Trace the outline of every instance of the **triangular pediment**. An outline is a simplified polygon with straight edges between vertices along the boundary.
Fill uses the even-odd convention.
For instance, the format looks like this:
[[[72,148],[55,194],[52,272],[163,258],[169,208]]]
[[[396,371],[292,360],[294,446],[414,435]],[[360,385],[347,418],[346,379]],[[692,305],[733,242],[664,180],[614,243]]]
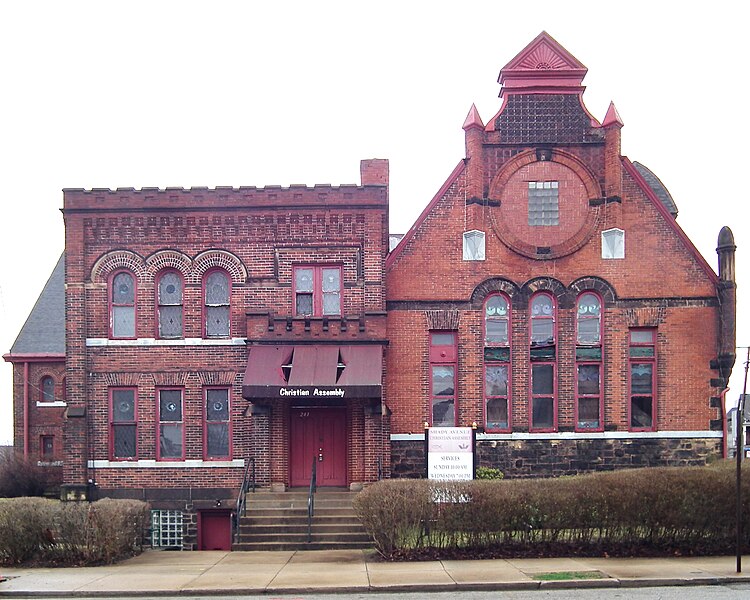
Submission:
[[[554,87],[571,87],[580,86],[588,69],[544,30],[533,40],[526,47],[501,69],[498,81],[508,88],[526,87],[530,85],[542,85]]]

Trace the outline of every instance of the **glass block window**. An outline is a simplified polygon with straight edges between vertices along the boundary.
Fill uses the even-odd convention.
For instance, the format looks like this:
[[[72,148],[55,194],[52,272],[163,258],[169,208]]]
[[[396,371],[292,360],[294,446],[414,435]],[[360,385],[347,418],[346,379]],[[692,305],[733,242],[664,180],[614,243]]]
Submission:
[[[230,421],[229,388],[207,388],[205,392],[205,428],[204,432],[205,458],[230,458]]]
[[[630,430],[655,430],[656,368],[656,331],[652,329],[631,329],[629,333],[630,340],[629,349],[630,414]]]
[[[546,181],[544,182],[528,182],[528,224],[531,226],[554,226],[559,225],[559,214],[558,181]]]
[[[55,388],[54,379],[50,376],[46,376],[41,379],[40,385],[40,401],[45,402],[55,402]]]
[[[431,402],[431,423],[433,427],[452,427],[456,425],[456,381],[457,365],[456,332],[430,332],[430,380]]]
[[[204,282],[204,302],[205,336],[211,338],[224,338],[230,336],[230,302],[231,282],[227,273],[222,270],[213,270],[206,275]]]
[[[481,261],[485,260],[485,233],[477,230],[474,230],[463,233],[463,260],[468,261]]]
[[[340,266],[306,266],[294,268],[294,308],[296,316],[325,316],[341,314],[342,270]]]
[[[151,541],[152,547],[177,548],[181,548],[183,544],[183,515],[182,511],[172,510],[151,510]]]
[[[136,306],[136,290],[134,277],[130,272],[120,271],[113,276],[110,282],[110,332],[112,338],[135,338]]]
[[[176,271],[168,271],[159,276],[157,289],[158,319],[158,337],[163,338],[181,338],[183,334],[183,285],[181,276]]]
[[[602,232],[601,237],[601,255],[603,259],[623,259],[625,252],[625,233],[622,229],[613,228]]]
[[[161,389],[157,390],[158,400],[159,436],[159,458],[171,460],[184,458],[183,390],[179,389]]]
[[[111,403],[110,408],[110,454],[112,459],[135,459],[137,455],[137,426],[136,393],[135,388],[116,388],[110,390]]]

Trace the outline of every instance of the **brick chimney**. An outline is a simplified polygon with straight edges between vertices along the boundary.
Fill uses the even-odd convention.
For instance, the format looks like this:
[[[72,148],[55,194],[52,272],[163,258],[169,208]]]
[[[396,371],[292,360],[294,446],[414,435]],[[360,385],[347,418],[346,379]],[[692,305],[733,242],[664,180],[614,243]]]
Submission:
[[[360,162],[361,182],[361,186],[373,185],[388,186],[389,182],[389,164],[388,159],[365,159]]]

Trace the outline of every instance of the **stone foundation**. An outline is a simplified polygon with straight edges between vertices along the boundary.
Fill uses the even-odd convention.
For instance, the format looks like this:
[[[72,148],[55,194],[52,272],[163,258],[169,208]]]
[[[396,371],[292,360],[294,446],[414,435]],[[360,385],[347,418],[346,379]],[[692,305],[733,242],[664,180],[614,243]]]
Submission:
[[[717,438],[666,439],[516,440],[482,440],[477,442],[477,466],[499,468],[507,478],[540,477],[553,477],[627,468],[667,466],[701,466],[721,457],[722,440]],[[391,441],[392,478],[424,478],[426,474],[423,441]]]

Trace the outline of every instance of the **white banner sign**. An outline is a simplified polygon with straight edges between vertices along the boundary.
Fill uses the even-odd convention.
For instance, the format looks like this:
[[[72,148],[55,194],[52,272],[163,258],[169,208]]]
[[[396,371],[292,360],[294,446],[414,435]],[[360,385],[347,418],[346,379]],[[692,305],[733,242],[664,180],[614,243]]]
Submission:
[[[447,481],[470,480],[474,478],[473,430],[469,428],[455,427],[435,427],[427,430],[428,440],[428,479]]]

